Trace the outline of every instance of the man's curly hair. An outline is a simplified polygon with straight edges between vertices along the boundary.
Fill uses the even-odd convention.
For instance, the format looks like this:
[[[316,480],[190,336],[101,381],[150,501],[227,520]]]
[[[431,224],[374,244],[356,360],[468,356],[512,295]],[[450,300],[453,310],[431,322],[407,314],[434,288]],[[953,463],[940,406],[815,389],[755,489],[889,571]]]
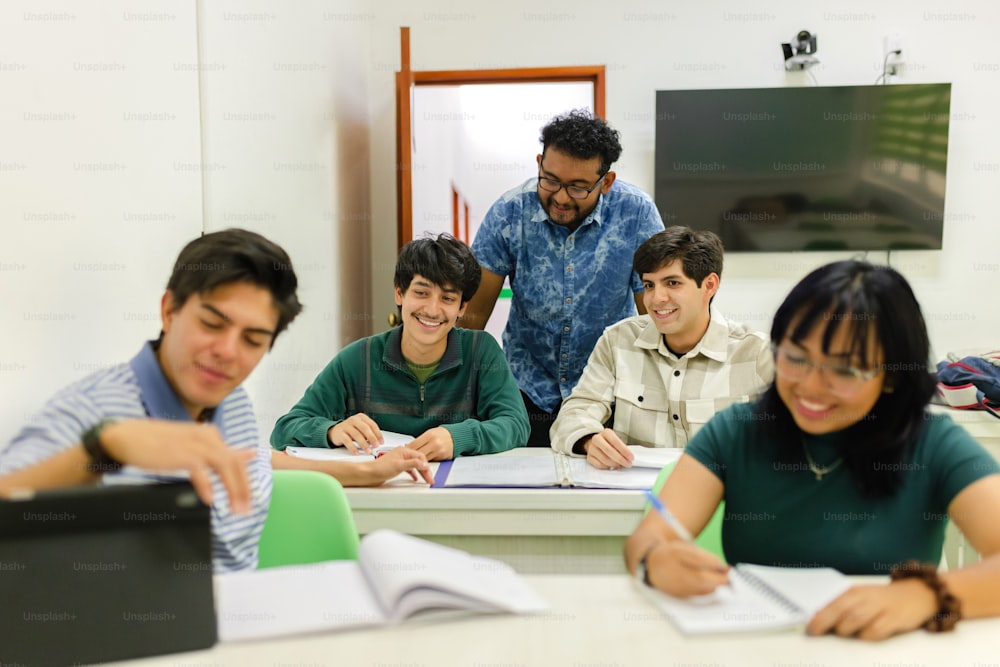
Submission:
[[[622,149],[619,139],[619,132],[611,128],[605,120],[595,117],[586,109],[576,109],[564,114],[556,116],[542,128],[540,139],[543,145],[543,156],[550,146],[575,158],[586,160],[599,157],[601,161],[599,176],[607,173],[613,164],[620,156]]]

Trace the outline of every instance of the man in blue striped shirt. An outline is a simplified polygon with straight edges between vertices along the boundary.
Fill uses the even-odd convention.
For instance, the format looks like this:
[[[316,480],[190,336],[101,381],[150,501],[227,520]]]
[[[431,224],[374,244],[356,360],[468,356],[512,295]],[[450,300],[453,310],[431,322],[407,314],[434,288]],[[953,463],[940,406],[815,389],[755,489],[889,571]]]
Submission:
[[[461,325],[470,328],[485,328],[507,275],[513,295],[509,318],[503,336],[504,349],[532,423],[528,446],[549,446],[549,429],[563,400],[570,396],[603,329],[627,317],[644,312],[642,283],[632,270],[632,257],[638,246],[664,226],[651,197],[637,187],[617,179],[610,167],[622,153],[617,132],[601,119],[579,110],[555,118],[541,130],[542,153],[536,157],[539,175],[505,194],[490,208],[471,245],[482,270],[481,286],[469,304]]]
[[[20,488],[41,489],[103,480],[107,483],[163,480],[186,470],[203,500],[212,505],[213,559],[216,572],[256,567],[259,540],[271,494],[271,448],[258,437],[256,419],[248,396],[241,384],[301,309],[296,293],[297,279],[287,254],[280,247],[254,232],[232,229],[205,235],[189,243],[179,255],[161,301],[162,329],[158,340],[147,342],[131,361],[92,374],[57,393],[0,454],[0,496]]]

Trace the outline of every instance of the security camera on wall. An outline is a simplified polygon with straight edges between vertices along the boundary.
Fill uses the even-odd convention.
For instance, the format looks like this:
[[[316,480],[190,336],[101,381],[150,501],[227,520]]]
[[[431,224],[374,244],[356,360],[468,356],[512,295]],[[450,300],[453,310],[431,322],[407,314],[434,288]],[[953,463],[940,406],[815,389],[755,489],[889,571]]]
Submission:
[[[806,30],[801,30],[790,43],[782,43],[786,70],[804,70],[820,62],[814,55],[817,50],[817,35],[813,34]]]

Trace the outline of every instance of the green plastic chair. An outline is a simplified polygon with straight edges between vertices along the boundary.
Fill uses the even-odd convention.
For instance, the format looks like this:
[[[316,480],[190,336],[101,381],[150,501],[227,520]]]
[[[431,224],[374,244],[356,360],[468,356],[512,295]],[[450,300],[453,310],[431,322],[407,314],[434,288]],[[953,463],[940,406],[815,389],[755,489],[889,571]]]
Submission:
[[[321,472],[302,470],[274,470],[272,496],[267,517],[259,543],[259,569],[283,565],[306,564],[330,560],[357,560],[359,538],[348,501],[342,486],[335,478]]]
[[[722,546],[722,522],[725,505],[723,501],[700,534],[695,539],[695,543],[703,549],[715,554],[725,561],[725,556]],[[677,463],[673,462],[665,466],[661,471],[652,488],[653,494],[658,494]],[[646,512],[650,509],[649,503],[647,503]]]

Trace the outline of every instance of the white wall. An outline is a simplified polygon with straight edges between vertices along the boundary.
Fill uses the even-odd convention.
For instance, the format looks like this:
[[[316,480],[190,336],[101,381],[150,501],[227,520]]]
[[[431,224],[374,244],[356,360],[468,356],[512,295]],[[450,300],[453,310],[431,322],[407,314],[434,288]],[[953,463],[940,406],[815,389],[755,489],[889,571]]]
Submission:
[[[178,250],[201,232],[239,226],[259,231],[285,246],[297,267],[305,310],[248,381],[266,438],[276,418],[289,408],[316,373],[343,344],[368,332],[371,326],[367,279],[370,234],[367,57],[372,16],[363,2],[153,2],[104,0],[89,3],[16,0],[0,7],[0,299],[4,315],[0,367],[0,442],[4,442],[55,390],[96,369],[131,358],[143,341],[159,334],[158,302]]]
[[[347,343],[369,333],[372,326],[367,282],[370,233],[367,54],[369,14],[361,2],[201,2],[200,7],[202,58],[206,70],[202,86],[205,174],[205,228],[210,231],[235,226],[256,230],[282,245],[293,260],[305,309],[246,383],[256,406],[262,433],[268,437],[275,421],[291,407],[326,363]]]
[[[6,2],[0,10],[0,287],[3,320],[0,354],[0,442],[5,442],[54,390],[97,369],[130,358],[145,340],[159,333],[159,299],[178,250],[201,231],[196,25],[193,5],[168,3],[105,2],[93,7],[70,1],[38,3]]]
[[[986,1],[942,3],[935,1],[869,3],[857,0],[808,6],[789,0],[772,1],[759,9],[731,0],[684,6],[637,0],[602,5],[558,6],[525,0],[471,7],[456,0],[427,0],[416,6],[402,0],[383,0],[372,28],[372,73],[373,183],[394,178],[392,71],[398,68],[398,25],[411,26],[412,65],[415,70],[588,65],[607,65],[607,107],[609,122],[622,132],[623,156],[615,168],[620,177],[652,192],[655,89],[811,85],[807,74],[784,72],[780,44],[805,28],[819,35],[819,65],[811,70],[821,85],[872,84],[881,71],[883,37],[890,32],[900,32],[906,63],[900,82],[953,82],[953,94],[944,250],[893,252],[890,262],[910,278],[924,307],[938,355],[949,349],[996,345],[1000,334],[1000,304],[983,294],[1000,280],[1000,225],[995,224],[992,193],[1000,167],[1000,132],[996,131],[995,109],[1000,108],[1000,60],[994,47],[1000,9]],[[729,255],[717,304],[733,317],[765,330],[777,304],[796,280],[820,263],[841,257],[835,253]],[[375,239],[393,238],[395,198],[372,199]],[[373,273],[371,282],[377,311],[388,296],[387,277]],[[393,249],[376,243],[373,250],[378,261],[387,262]],[[870,258],[884,262],[884,252]]]

